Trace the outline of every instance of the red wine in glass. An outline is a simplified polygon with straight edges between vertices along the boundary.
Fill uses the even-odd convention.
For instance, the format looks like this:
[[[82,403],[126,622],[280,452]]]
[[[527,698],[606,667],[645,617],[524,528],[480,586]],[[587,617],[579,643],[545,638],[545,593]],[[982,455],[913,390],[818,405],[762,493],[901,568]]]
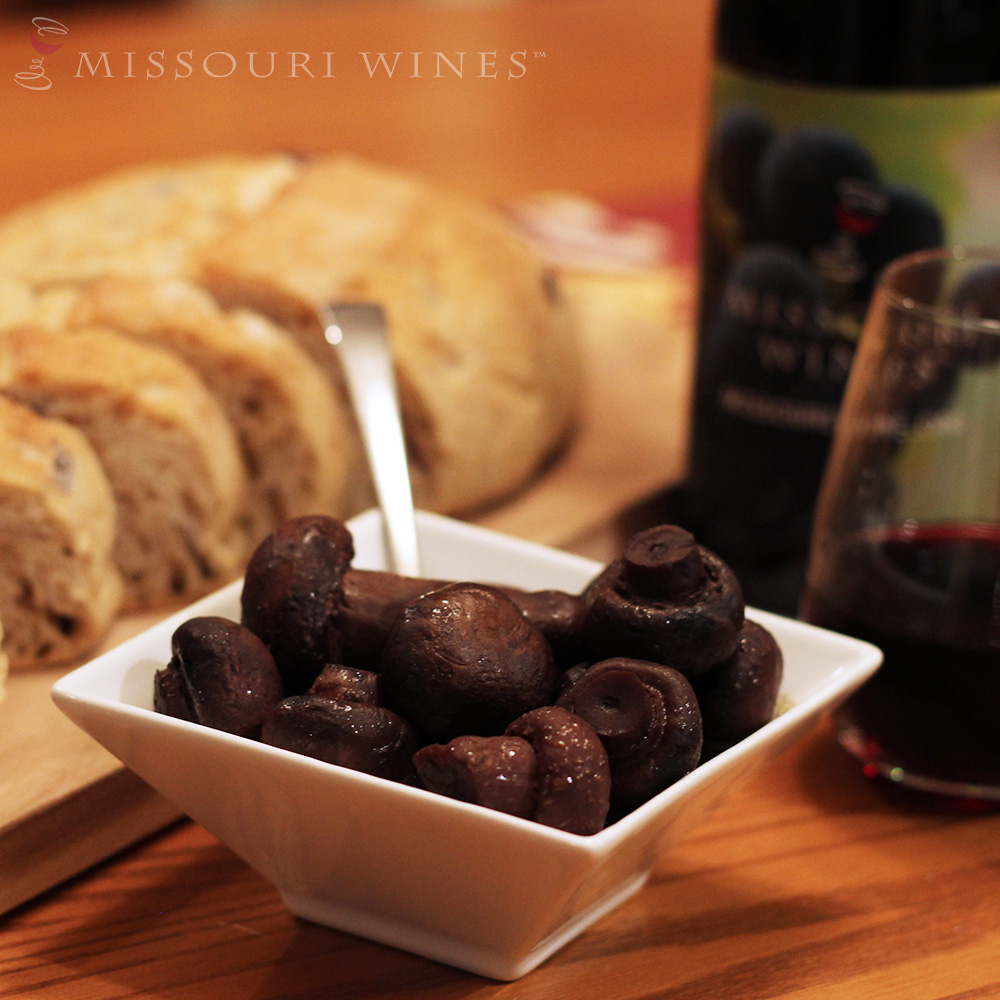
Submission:
[[[815,560],[799,614],[804,620],[870,641],[884,650],[884,665],[841,709],[837,719],[841,742],[866,763],[866,772],[923,792],[957,800],[1000,801],[1000,525],[948,523],[894,527],[845,536],[835,548]]]

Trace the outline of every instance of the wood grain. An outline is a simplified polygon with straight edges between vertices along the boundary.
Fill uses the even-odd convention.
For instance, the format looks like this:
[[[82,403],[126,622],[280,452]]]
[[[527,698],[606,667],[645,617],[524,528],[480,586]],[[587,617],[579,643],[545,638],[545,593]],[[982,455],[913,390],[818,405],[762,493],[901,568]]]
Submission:
[[[985,1000],[1000,997],[1000,817],[951,817],[901,810],[882,799],[834,745],[829,732],[821,731],[742,787],[659,864],[648,887],[524,979],[514,983],[495,984],[410,955],[299,921],[287,914],[274,890],[198,826],[186,823],[43,901],[0,920],[0,997],[28,996],[63,1000],[138,997],[366,998],[380,1000],[408,995],[447,1000],[598,1000],[762,1000],[766,998],[842,1000]]]
[[[54,668],[14,674],[9,680],[7,698],[0,705],[0,913],[75,874],[177,818],[179,812],[123,768],[116,759],[71,723],[56,709],[49,696],[50,687],[64,671]],[[151,623],[154,616],[137,617],[117,625],[105,644],[109,647]]]

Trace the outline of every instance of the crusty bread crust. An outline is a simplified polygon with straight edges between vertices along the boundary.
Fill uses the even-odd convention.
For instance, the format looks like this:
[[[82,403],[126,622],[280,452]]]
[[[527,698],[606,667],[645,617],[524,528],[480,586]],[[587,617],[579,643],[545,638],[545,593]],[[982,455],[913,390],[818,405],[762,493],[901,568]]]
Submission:
[[[69,334],[26,327],[0,333],[0,393],[77,427],[88,438],[111,483],[117,510],[117,531],[113,554],[126,586],[126,608],[165,607],[207,592],[237,574],[246,555],[246,541],[236,523],[245,502],[246,483],[234,433],[217,401],[191,369],[168,351],[96,327]]]
[[[224,156],[127,168],[70,188],[15,211],[0,221],[0,274],[10,279],[19,279],[35,289],[83,281],[108,273],[137,276],[177,277],[189,272],[193,255],[239,221],[260,211],[298,172],[298,161],[289,155],[277,154],[268,156]]]
[[[104,634],[118,610],[122,599],[122,581],[111,559],[116,530],[116,515],[112,492],[100,462],[84,435],[63,421],[44,418],[23,406],[0,396],[0,617],[6,630],[3,647],[12,669],[69,662],[89,651]]]
[[[294,336],[328,374],[341,401],[346,398],[336,359],[322,337],[316,310],[336,300],[375,300],[385,307],[392,329],[415,491],[419,504],[445,513],[465,514],[507,497],[525,485],[571,432],[581,391],[580,360],[569,314],[545,268],[501,214],[485,204],[406,173],[345,156],[327,155],[304,161],[277,155],[226,157],[133,168],[27,206],[0,223],[0,277],[19,280],[51,296],[104,275],[161,280],[182,277],[203,282],[222,307],[262,313]],[[373,496],[353,432],[345,460],[350,481],[345,514],[367,504]],[[40,322],[52,326],[64,301],[56,299]]]

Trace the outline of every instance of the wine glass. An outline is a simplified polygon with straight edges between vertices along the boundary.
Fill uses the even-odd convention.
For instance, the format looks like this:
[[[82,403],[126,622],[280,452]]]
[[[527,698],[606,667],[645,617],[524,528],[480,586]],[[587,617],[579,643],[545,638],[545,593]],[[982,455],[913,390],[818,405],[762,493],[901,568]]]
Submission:
[[[817,507],[800,618],[868,640],[883,648],[883,667],[840,710],[836,719],[839,742],[863,762],[866,775],[913,790],[937,803],[980,807],[1000,801],[1000,294],[1000,252],[952,249],[911,254],[891,264],[879,283],[867,317],[841,409]]]

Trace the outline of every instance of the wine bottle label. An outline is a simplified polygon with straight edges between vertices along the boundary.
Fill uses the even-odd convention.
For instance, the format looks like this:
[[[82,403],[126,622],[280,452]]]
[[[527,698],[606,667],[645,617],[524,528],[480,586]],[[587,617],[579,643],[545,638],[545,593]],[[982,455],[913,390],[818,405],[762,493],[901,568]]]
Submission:
[[[720,65],[714,79],[712,126],[703,187],[699,344],[691,457],[691,485],[708,528],[706,544],[715,543],[725,558],[729,546],[794,551],[803,549],[832,431],[873,286],[884,266],[901,254],[948,244],[1000,244],[1000,87],[935,90],[858,89],[792,84],[758,77]]]
[[[714,81],[714,118],[704,187],[705,293],[703,297],[704,323],[720,315],[754,329],[760,339],[758,357],[761,367],[786,370],[796,362],[803,374],[842,383],[849,368],[848,344],[857,338],[875,279],[887,263],[901,254],[944,244],[982,246],[1000,243],[1000,87],[913,91],[831,88],[777,82],[719,66]],[[833,337],[833,342],[822,348],[813,341]]]

